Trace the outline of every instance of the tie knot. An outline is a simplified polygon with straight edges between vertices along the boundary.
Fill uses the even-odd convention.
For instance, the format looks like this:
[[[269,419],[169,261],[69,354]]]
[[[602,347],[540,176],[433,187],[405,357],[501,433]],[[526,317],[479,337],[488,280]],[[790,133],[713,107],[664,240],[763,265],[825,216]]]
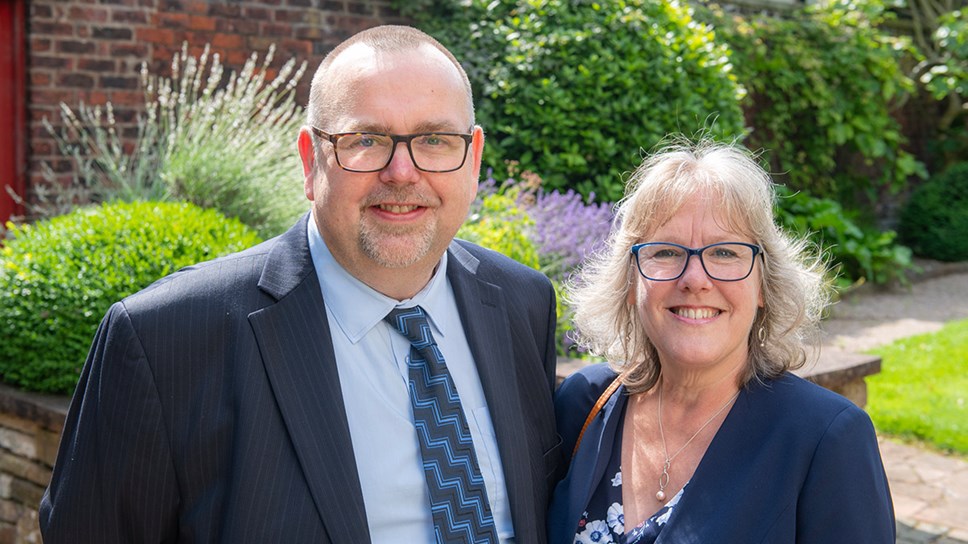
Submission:
[[[411,308],[401,308],[392,310],[384,319],[409,340],[415,349],[422,349],[435,343],[425,311],[419,305]]]

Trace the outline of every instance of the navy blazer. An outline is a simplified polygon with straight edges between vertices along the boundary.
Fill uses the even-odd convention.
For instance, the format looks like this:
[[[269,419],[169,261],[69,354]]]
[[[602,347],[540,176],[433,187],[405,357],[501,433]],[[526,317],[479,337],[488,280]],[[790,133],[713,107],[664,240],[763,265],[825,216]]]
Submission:
[[[708,448],[688,486],[657,540],[657,544],[883,544],[894,543],[896,530],[892,502],[874,431],[868,415],[847,399],[793,375],[787,374],[764,384],[751,382],[740,394]],[[549,515],[549,542],[555,544],[573,543],[580,517],[605,470],[627,397],[624,386],[619,387],[587,429],[566,475],[555,490]],[[593,365],[568,378],[556,394],[555,405],[564,451],[570,455],[579,431],[593,404],[616,375],[604,365]]]
[[[326,313],[306,235],[308,214],[283,235],[240,253],[182,270],[113,305],[100,325],[72,401],[52,477],[40,507],[40,523],[45,543],[354,543],[370,541]],[[454,291],[469,346],[475,358],[499,446],[517,543],[545,543],[545,519],[550,491],[562,466],[552,402],[555,364],[555,305],[553,288],[545,277],[500,255],[465,242],[450,244],[447,274]]]

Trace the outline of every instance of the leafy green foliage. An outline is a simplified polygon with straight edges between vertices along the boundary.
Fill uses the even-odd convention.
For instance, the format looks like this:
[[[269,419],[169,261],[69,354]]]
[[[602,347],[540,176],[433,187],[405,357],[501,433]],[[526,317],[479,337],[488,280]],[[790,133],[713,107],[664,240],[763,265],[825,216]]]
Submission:
[[[944,451],[968,454],[968,402],[965,397],[968,390],[968,376],[964,371],[964,354],[968,352],[968,320],[947,323],[939,332],[906,338],[874,351],[882,360],[881,372],[866,379],[869,388],[867,410],[879,432],[924,441]]]
[[[442,2],[418,16],[418,25],[439,39],[464,63],[477,97],[478,121],[488,134],[484,163],[496,171],[503,171],[506,160],[519,161],[521,169],[540,173],[548,190],[573,188],[586,196],[593,192],[606,201],[618,200],[624,193],[623,176],[639,165],[642,148],[650,148],[671,132],[705,130],[727,137],[743,134],[743,117],[738,102],[743,92],[733,79],[727,48],[717,43],[711,29],[693,19],[690,9],[679,3],[659,0],[624,0],[597,2],[590,0],[470,0],[445,18],[438,15],[448,10]]]
[[[530,237],[534,232],[535,222],[528,214],[527,210],[520,205],[521,187],[510,184],[503,184],[500,191],[490,178],[489,182],[479,194],[474,204],[470,217],[457,233],[458,237],[499,252],[536,270],[541,270],[542,266],[537,244]],[[571,342],[567,337],[568,332],[572,330],[571,319],[571,312],[563,300],[561,282],[551,280],[557,295],[557,318],[556,337],[559,354],[564,355]]]
[[[113,302],[184,266],[248,247],[260,241],[257,236],[238,221],[187,203],[131,202],[80,208],[69,214],[21,226],[9,223],[6,244],[0,251],[0,338],[0,373],[4,381],[34,391],[70,394],[73,390],[100,319]]]
[[[534,223],[525,210],[521,209],[517,204],[514,190],[505,194],[493,192],[484,195],[477,200],[469,218],[457,233],[458,237],[499,252],[536,270],[540,269],[537,247],[526,234]]]
[[[814,197],[805,192],[794,192],[783,186],[777,186],[778,202],[776,213],[778,220],[782,226],[799,234],[809,236],[814,243],[828,253],[838,270],[837,286],[843,289],[860,281],[869,281],[876,284],[885,284],[896,281],[902,283],[906,281],[905,273],[912,269],[911,250],[897,243],[897,234],[892,231],[880,231],[860,226],[855,217],[834,200]]]
[[[898,123],[892,116],[893,108],[910,94],[914,87],[899,65],[907,44],[876,28],[887,16],[878,0],[840,1],[814,4],[788,20],[762,14],[747,17],[726,13],[717,8],[701,11],[701,18],[714,24],[717,35],[732,48],[736,77],[749,91],[746,120],[753,127],[746,144],[753,149],[762,148],[772,151],[771,171],[781,173],[781,181],[796,189],[805,189],[816,195],[835,198],[853,208],[859,203],[876,201],[883,194],[897,193],[912,175],[925,175],[924,167],[902,148],[905,138]]]
[[[901,214],[900,228],[903,241],[912,247],[915,253],[921,256],[944,261],[961,261],[968,260],[968,161],[954,165],[944,172],[932,178],[914,191]]]
[[[968,9],[959,9],[942,15],[938,19],[938,26],[933,36],[934,45],[938,55],[937,59],[930,59],[931,66],[920,78],[925,87],[936,99],[940,100],[954,94],[963,102],[968,101]]]
[[[79,201],[142,200],[183,200],[214,208],[231,217],[237,217],[265,237],[281,233],[308,208],[302,189],[301,166],[293,144],[302,122],[302,109],[295,103],[294,90],[305,69],[305,63],[297,69],[292,59],[281,67],[273,80],[267,81],[273,50],[269,51],[260,67],[254,53],[239,73],[226,74],[217,54],[210,55],[208,46],[198,58],[188,54],[187,45],[173,57],[171,78],[149,75],[143,65],[141,75],[145,98],[145,114],[139,118],[138,138],[133,151],[126,147],[109,102],[105,107],[81,105],[76,112],[62,103],[63,131],[46,125],[62,153],[74,161],[74,183],[63,189],[48,170],[48,185],[38,187],[40,201],[48,203],[36,211],[48,217],[65,213]]]

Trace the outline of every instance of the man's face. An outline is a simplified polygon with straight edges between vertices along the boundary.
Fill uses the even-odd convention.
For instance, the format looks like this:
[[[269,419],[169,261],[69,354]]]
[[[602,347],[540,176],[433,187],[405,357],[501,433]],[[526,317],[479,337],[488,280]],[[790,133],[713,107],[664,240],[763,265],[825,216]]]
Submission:
[[[428,275],[467,216],[470,205],[476,195],[483,142],[483,132],[476,126],[463,168],[452,172],[432,173],[417,170],[404,144],[397,144],[391,163],[376,173],[351,173],[338,166],[333,144],[324,140],[315,157],[306,129],[300,135],[299,146],[306,172],[305,193],[313,203],[315,219],[321,234],[334,258],[353,275],[374,287],[389,269],[398,274]],[[467,133],[471,123],[468,99],[461,76],[445,55],[429,45],[401,52],[375,53],[368,45],[356,44],[340,54],[329,68],[328,96],[334,97],[326,125],[317,128],[330,133],[361,131],[397,134],[440,132]]]

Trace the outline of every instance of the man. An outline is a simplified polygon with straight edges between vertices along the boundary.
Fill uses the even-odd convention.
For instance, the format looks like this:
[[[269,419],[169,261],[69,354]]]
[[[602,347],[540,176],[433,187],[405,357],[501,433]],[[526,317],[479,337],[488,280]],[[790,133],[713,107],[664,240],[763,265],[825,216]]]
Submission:
[[[254,543],[389,542],[543,542],[548,495],[561,470],[551,397],[554,380],[554,294],[546,278],[497,254],[453,238],[475,197],[483,147],[483,131],[474,124],[470,85],[457,60],[436,41],[413,28],[389,26],[366,30],[340,45],[324,59],[313,79],[307,125],[297,137],[312,212],[285,234],[246,251],[183,270],[114,305],[101,323],[73,401],[51,482],[40,508],[45,543],[196,542]],[[443,441],[428,412],[469,436],[450,459],[436,457]],[[442,367],[450,399],[420,397],[421,375],[434,383]],[[413,323],[435,343],[436,349],[404,336]]]

